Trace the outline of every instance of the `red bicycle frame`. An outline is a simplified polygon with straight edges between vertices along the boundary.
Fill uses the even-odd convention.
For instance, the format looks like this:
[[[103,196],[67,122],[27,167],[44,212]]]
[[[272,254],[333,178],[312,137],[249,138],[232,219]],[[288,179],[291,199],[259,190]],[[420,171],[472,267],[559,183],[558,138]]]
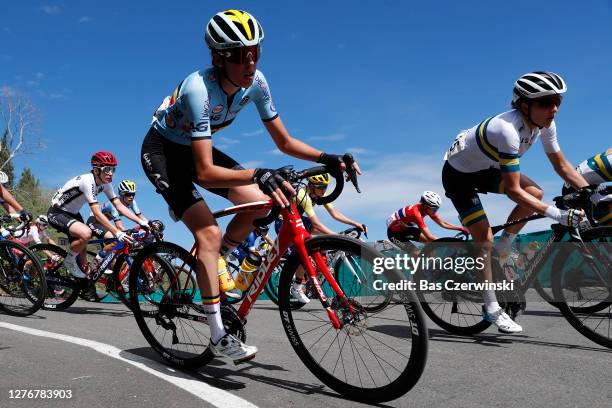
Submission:
[[[292,244],[300,257],[301,261],[314,285],[321,301],[326,310],[334,328],[339,329],[341,324],[336,315],[331,309],[331,305],[323,291],[314,266],[311,262],[305,246],[305,241],[313,236],[306,230],[295,203],[293,201],[290,208],[283,208],[281,212],[284,221],[273,246],[268,252],[249,287],[248,291],[237,312],[240,318],[244,321],[264,288],[273,271],[280,261],[282,256]],[[272,200],[244,204],[227,208],[214,213],[215,218],[250,211],[257,211],[272,208]],[[338,295],[348,303],[344,293],[327,267],[325,259],[319,251],[311,254],[317,267],[321,272],[334,291]],[[195,255],[196,247],[194,243],[190,254]],[[353,310],[352,305],[348,304],[349,310]],[[177,270],[180,274],[182,267]]]

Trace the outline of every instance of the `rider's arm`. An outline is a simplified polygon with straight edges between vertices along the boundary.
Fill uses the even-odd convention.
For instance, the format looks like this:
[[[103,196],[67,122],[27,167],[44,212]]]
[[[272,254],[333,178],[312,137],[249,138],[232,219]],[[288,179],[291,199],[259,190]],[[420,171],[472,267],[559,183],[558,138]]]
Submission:
[[[297,158],[314,162],[318,160],[322,152],[299,140],[293,137],[289,134],[280,117],[276,117],[275,119],[263,123],[264,124],[277,147],[282,152]]]
[[[142,224],[144,222],[137,216],[128,208],[116,197],[115,197],[111,199],[111,202],[120,214],[126,217],[132,221],[138,224]]]
[[[431,219],[439,225],[440,227],[451,230],[462,231],[466,232],[468,231],[465,227],[461,226],[459,226],[449,223],[441,218],[437,216],[431,216]]]
[[[113,220],[114,223],[116,227],[120,230],[125,230],[125,227],[120,219],[116,220]]]
[[[5,185],[0,185],[0,194],[2,199],[4,200],[3,205],[4,207],[9,213],[14,212],[19,212],[23,210],[23,208],[12,195],[4,186]]]
[[[359,228],[361,228],[362,224],[349,218],[342,213],[334,207],[331,205],[325,205],[325,207],[328,212],[332,218],[339,222]]]
[[[198,139],[191,142],[198,184],[206,188],[231,187],[252,184],[254,172],[252,169],[242,170],[238,170],[228,169],[214,164],[212,156],[212,143],[211,139]]]
[[[335,232],[323,224],[320,220],[316,215],[310,216],[309,217],[313,227],[313,230],[317,230],[319,232],[323,234],[335,234]]]
[[[585,187],[589,185],[582,175],[577,172],[574,167],[565,157],[561,151],[559,151],[552,153],[547,153],[547,156],[557,174],[565,181],[569,184],[575,188]]]
[[[523,189],[520,184],[520,172],[516,171],[512,172],[502,172],[502,177],[508,197],[518,204],[520,207],[529,208],[538,213],[544,215],[549,205],[541,201]]]

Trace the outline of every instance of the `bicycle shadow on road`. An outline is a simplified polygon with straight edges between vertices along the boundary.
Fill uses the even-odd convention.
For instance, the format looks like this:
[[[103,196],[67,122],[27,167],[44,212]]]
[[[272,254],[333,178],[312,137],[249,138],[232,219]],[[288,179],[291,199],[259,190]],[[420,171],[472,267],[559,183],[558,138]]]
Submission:
[[[266,376],[259,371],[251,374],[251,369],[260,369],[266,371],[274,371],[291,372],[279,366],[252,361],[235,366],[217,359],[212,360],[209,364],[196,370],[185,370],[170,366],[150,346],[125,350],[120,356],[130,360],[130,353],[139,357],[138,362],[145,364],[150,368],[159,371],[159,363],[164,366],[163,374],[182,378],[186,376],[204,382],[208,385],[228,391],[245,389],[249,386],[247,381],[240,381],[242,379],[261,383],[304,395],[321,395],[345,401],[348,399],[328,389],[322,383],[307,383],[303,381],[294,381],[282,378]],[[383,404],[375,404],[371,406],[386,407],[391,406]],[[143,359],[153,360],[153,364],[147,364]]]
[[[118,317],[132,316],[132,312],[128,310],[124,310],[108,309],[94,306],[90,307],[82,306],[74,306],[74,305],[63,311],[61,311],[65,313],[78,314],[94,314],[103,316]],[[99,303],[95,303],[95,305],[100,305]]]
[[[584,346],[572,344],[535,340],[535,337],[524,335],[509,335],[489,333],[482,333],[471,336],[463,336],[452,334],[440,329],[429,329],[429,340],[443,342],[456,343],[477,344],[490,347],[500,347],[511,344],[522,344],[575,350],[592,351],[604,353],[612,353],[612,350],[602,347],[601,348]]]

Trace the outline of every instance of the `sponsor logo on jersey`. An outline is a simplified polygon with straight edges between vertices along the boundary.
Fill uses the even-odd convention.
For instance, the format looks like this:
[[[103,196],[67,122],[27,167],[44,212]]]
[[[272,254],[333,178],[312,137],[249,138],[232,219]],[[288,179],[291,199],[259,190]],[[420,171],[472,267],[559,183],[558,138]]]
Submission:
[[[239,101],[239,106],[243,106],[247,104],[249,102],[250,98],[249,96],[244,96],[240,102]]]
[[[199,192],[195,189],[193,189],[192,192],[193,197],[196,199],[200,199],[202,198]]]
[[[223,111],[224,107],[222,104],[218,104],[220,105],[215,106],[212,111],[215,114],[219,113]]]
[[[276,108],[274,104],[272,104],[270,105],[270,109],[272,112],[276,112]]]
[[[270,94],[266,85],[264,81],[261,77],[257,76],[255,80],[261,90],[263,94],[263,100],[267,102],[271,99]]]
[[[220,120],[220,119],[222,115],[220,114],[216,114],[218,115],[213,115],[211,118],[212,121],[216,121]]]

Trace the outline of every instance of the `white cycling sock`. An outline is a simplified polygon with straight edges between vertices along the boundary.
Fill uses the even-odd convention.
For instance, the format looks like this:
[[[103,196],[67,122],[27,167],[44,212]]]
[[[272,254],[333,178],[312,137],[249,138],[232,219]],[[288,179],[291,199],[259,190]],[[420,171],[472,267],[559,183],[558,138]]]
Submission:
[[[218,296],[213,299],[214,303],[203,303],[204,312],[207,314],[208,324],[210,328],[211,336],[211,341],[216,345],[222,337],[223,338],[226,334],[222,321],[220,310],[220,302]],[[203,302],[206,301],[206,302],[210,299],[203,299]],[[216,298],[216,303],[214,300]]]
[[[496,298],[495,291],[493,290],[484,290],[484,298],[485,308],[487,312],[488,313],[492,313],[500,309],[501,307],[498,302]]]
[[[225,258],[240,244],[240,242],[236,243],[236,242],[227,237],[227,234],[223,236],[223,237],[220,250],[220,255]]]

